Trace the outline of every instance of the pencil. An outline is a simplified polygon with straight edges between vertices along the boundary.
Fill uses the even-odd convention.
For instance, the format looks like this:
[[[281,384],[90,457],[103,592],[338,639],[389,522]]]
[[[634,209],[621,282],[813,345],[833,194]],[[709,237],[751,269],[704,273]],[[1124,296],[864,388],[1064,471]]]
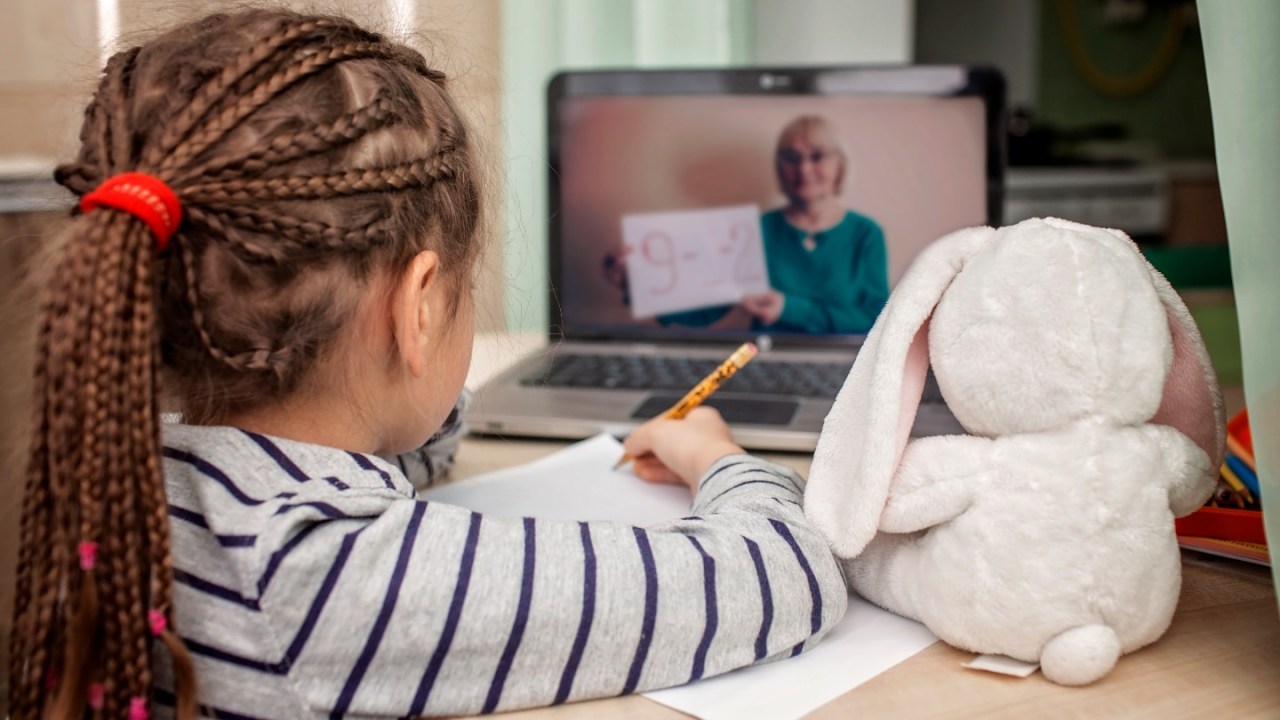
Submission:
[[[1251,505],[1255,502],[1254,498],[1251,492],[1225,461],[1220,468],[1220,474],[1231,487]]]
[[[1249,488],[1250,492],[1256,497],[1261,497],[1260,485],[1256,473],[1252,470],[1239,459],[1230,453],[1225,456],[1225,464],[1245,486]]]
[[[1235,455],[1247,465],[1251,469],[1256,470],[1256,462],[1252,453],[1237,439],[1229,433],[1225,437],[1227,446],[1229,452]]]
[[[757,353],[759,348],[754,344],[749,342],[743,344],[736,350],[718,367],[696,385],[674,405],[662,414],[663,419],[682,419],[714,392],[729,378],[748,363]],[[616,470],[636,458],[625,453],[612,469]]]

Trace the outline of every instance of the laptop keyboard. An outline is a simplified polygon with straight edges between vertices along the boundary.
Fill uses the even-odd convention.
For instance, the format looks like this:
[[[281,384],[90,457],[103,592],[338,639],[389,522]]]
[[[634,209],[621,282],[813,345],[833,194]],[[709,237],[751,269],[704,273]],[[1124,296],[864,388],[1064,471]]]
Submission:
[[[521,379],[521,385],[555,387],[671,391],[683,394],[719,366],[716,360],[670,356],[634,355],[557,354],[546,367]],[[720,391],[747,394],[834,398],[848,375],[849,365],[841,363],[801,362],[775,362],[756,360],[740,370],[720,387]],[[926,384],[923,402],[940,402],[941,398],[931,374]]]

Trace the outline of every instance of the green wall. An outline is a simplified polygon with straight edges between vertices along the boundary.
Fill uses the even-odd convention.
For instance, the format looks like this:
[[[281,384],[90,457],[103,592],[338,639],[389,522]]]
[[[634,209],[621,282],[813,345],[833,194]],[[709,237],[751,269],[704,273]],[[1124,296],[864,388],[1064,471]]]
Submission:
[[[1129,97],[1110,97],[1090,87],[1071,60],[1065,38],[1058,0],[1040,0],[1040,45],[1036,111],[1039,119],[1058,128],[1071,129],[1099,123],[1120,121],[1128,126],[1131,140],[1153,143],[1167,158],[1208,158],[1213,156],[1214,142],[1201,35],[1198,25],[1193,21],[1183,33],[1181,45],[1167,73],[1146,91]],[[1129,76],[1141,70],[1159,47],[1171,10],[1160,3],[1150,3],[1145,17],[1134,25],[1106,26],[1103,21],[1103,3],[1092,0],[1073,0],[1067,4],[1077,16],[1085,49],[1099,68],[1112,76]]]

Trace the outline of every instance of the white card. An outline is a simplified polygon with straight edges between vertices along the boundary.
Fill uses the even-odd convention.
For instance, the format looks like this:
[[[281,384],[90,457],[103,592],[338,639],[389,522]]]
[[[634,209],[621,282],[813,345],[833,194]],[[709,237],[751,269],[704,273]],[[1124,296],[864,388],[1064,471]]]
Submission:
[[[1039,668],[1039,664],[1028,663],[1003,655],[980,655],[963,664],[963,667],[1023,678],[1027,677]]]
[[[624,215],[622,219],[623,243],[633,317],[639,319],[674,312],[735,303],[745,296],[767,292],[769,285],[757,205],[745,205],[698,210]]]

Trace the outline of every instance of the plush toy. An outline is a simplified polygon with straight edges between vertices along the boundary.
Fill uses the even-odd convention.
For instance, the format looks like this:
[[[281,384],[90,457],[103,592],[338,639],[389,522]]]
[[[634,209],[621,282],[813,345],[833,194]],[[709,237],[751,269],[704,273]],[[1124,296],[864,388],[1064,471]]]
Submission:
[[[815,453],[805,500],[805,513],[827,535],[854,591],[880,607],[920,621],[956,648],[1040,663],[1044,675],[1059,684],[1082,685],[1106,676],[1119,657],[1159,639],[1170,623],[1180,590],[1180,560],[1173,520],[1200,507],[1211,493],[1223,454],[1224,426],[1221,396],[1199,333],[1177,294],[1124,234],[1054,219],[1032,219],[1004,229],[974,228],[952,233],[925,249],[894,289],[826,419]],[[908,439],[930,364],[945,401],[969,434]]]

